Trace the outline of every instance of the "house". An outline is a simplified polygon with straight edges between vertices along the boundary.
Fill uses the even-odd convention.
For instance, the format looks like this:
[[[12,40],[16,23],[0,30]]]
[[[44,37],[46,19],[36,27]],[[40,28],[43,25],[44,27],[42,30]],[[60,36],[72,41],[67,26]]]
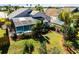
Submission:
[[[49,17],[43,13],[38,12],[34,12],[30,9],[22,8],[20,9],[19,9],[13,12],[8,16],[9,20],[13,21],[12,22],[12,26],[13,25],[11,29],[12,29],[13,33],[16,33],[16,35],[26,34],[27,35],[31,33],[32,31],[32,29],[33,25],[37,23],[37,21],[42,20],[38,18],[44,18],[42,19],[44,23],[46,22],[47,23],[49,19]],[[34,13],[34,14],[33,15],[33,13]]]
[[[72,14],[73,13],[79,12],[79,8],[73,8],[72,10]]]
[[[55,16],[53,17],[58,16],[59,12],[59,9],[54,8],[52,7],[53,8],[48,8],[45,13],[47,14],[45,15],[51,16]]]
[[[43,20],[43,22],[50,22],[50,16],[47,16],[46,14],[39,12],[34,15],[32,17],[39,20]]]
[[[31,9],[21,8],[13,12],[9,15],[8,16],[9,19],[21,17],[25,17],[30,16],[29,14],[33,11]]]
[[[0,18],[7,18],[8,17],[7,13],[3,12],[0,12]]]
[[[17,18],[13,18],[13,20],[12,20],[14,25],[14,29],[17,35],[26,34],[26,33],[28,34],[33,31],[31,31],[32,29],[32,27],[35,23],[36,25],[36,19],[34,19],[31,17],[21,17]]]
[[[51,16],[51,21],[50,22],[54,24],[62,26],[64,23],[63,21],[60,21],[58,17],[55,17]]]
[[[62,9],[52,8],[48,8],[46,12],[46,15],[50,16],[51,20],[50,18],[50,23],[53,24],[59,25],[63,25],[65,23],[63,21],[59,20],[58,16],[61,10]]]
[[[56,25],[55,26],[55,30],[58,32],[60,32],[61,28],[62,30],[62,25],[64,25],[64,22],[59,19],[58,16],[61,10],[61,8],[48,8],[46,12],[45,11],[46,15],[50,16],[50,26]]]

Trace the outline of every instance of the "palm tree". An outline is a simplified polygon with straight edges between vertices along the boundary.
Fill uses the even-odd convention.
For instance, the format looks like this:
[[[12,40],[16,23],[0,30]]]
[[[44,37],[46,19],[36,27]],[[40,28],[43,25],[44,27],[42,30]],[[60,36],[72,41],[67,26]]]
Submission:
[[[37,23],[37,24],[33,26],[32,30],[33,34],[35,37],[38,36],[42,29],[43,24],[44,23],[40,21],[38,22]]]

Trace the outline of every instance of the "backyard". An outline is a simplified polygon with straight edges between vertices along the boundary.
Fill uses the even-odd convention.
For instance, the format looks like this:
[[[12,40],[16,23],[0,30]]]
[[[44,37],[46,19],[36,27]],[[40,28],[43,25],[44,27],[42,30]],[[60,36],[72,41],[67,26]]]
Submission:
[[[43,37],[47,36],[50,39],[48,41],[49,41],[49,43],[46,43],[46,49],[47,49],[47,53],[66,53],[66,51],[64,50],[64,48],[63,48],[63,42],[62,41],[63,41],[63,36],[62,35],[52,31],[52,32],[50,32],[45,35],[43,35]],[[13,41],[13,40],[10,40],[10,46],[8,51],[9,54],[22,54],[25,46],[25,43],[28,43],[29,44],[29,43],[32,43],[34,47],[34,49],[33,52],[32,52],[33,54],[39,54],[40,52],[39,48],[41,47],[41,43],[40,42],[33,39],[24,39],[25,40]],[[56,49],[56,51],[54,49]],[[58,52],[57,52],[58,51]]]

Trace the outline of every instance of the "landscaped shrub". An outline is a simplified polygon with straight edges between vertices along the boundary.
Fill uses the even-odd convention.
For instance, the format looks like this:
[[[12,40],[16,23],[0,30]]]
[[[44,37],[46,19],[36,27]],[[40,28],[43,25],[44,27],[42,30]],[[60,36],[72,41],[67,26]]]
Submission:
[[[31,35],[27,35],[23,34],[21,36],[22,39],[27,39],[31,38]]]
[[[72,47],[73,42],[68,40],[64,42],[64,45],[67,47]]]

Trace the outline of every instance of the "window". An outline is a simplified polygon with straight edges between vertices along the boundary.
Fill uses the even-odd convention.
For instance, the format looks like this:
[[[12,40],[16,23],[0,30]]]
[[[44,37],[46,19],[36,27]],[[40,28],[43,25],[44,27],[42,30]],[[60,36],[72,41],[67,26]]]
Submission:
[[[28,31],[31,30],[32,26],[31,25],[27,25],[25,26],[24,27],[24,31]]]
[[[18,26],[20,27],[16,27],[16,32],[21,32],[19,33],[23,32],[23,26]]]
[[[27,26],[22,26],[16,27],[16,33],[23,33],[25,31],[30,31],[32,27],[32,25],[25,25]]]
[[[29,30],[29,26],[24,26],[24,31],[28,31]]]

